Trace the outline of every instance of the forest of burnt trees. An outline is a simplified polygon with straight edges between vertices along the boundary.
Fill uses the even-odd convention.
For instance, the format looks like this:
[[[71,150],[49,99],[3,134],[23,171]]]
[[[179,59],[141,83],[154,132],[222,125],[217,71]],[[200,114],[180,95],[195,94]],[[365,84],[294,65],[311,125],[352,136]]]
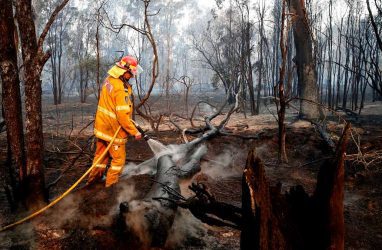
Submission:
[[[131,54],[137,57],[145,70],[134,82],[135,116],[147,123],[150,130],[158,132],[160,126],[166,119],[177,126],[171,119],[175,116],[192,122],[196,108],[202,101],[215,108],[208,100],[208,90],[219,93],[231,108],[227,111],[226,122],[219,125],[216,134],[224,134],[223,129],[233,112],[243,114],[245,118],[264,114],[271,104],[276,108],[278,150],[278,163],[288,163],[286,144],[286,110],[298,111],[298,118],[310,121],[335,154],[337,161],[330,162],[334,167],[342,166],[345,150],[330,139],[325,125],[327,112],[340,112],[351,117],[360,117],[366,104],[382,101],[382,81],[379,63],[382,52],[382,2],[378,0],[275,0],[270,2],[263,0],[217,0],[207,7],[196,0],[189,1],[161,0],[112,1],[98,0],[93,2],[81,1],[0,0],[0,54],[2,105],[1,133],[6,139],[6,158],[0,169],[1,186],[11,210],[26,209],[32,210],[43,205],[50,199],[46,181],[44,166],[46,132],[43,126],[44,116],[43,112],[44,98],[56,106],[71,102],[90,103],[96,100],[106,72],[123,54]],[[189,129],[183,133],[195,134],[207,131],[210,125],[206,117],[206,127]],[[340,249],[344,247],[341,234],[335,244]],[[173,100],[180,95],[183,107],[179,107]],[[294,245],[283,238],[284,248]],[[275,245],[268,245],[269,249],[276,249]],[[194,110],[189,108],[196,103]],[[326,201],[328,197],[319,198]],[[258,243],[260,248],[266,247]]]

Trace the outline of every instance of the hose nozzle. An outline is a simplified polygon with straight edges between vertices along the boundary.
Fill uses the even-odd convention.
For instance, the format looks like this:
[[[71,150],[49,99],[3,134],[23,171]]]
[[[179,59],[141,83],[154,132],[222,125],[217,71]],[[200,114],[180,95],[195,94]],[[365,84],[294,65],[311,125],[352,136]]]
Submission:
[[[143,137],[146,141],[150,139],[150,138],[149,136],[145,134],[145,132],[136,122],[132,120],[133,123],[137,129],[142,135]]]

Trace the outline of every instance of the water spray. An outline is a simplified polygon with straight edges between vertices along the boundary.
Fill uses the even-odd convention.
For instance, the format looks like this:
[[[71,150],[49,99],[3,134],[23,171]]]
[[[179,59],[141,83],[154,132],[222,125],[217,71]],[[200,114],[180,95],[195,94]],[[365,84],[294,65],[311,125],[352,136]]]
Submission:
[[[160,142],[156,140],[155,140],[148,136],[145,132],[136,122],[132,120],[133,124],[135,125],[137,129],[142,135],[142,136],[147,142],[150,148],[155,155],[159,154],[159,153],[164,151],[168,149],[167,147]]]

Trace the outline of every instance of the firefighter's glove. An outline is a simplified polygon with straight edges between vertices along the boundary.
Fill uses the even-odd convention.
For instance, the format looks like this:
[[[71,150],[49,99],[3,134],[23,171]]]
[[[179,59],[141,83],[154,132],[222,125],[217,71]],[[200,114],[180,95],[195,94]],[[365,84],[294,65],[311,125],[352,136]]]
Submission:
[[[135,138],[136,140],[140,140],[142,137],[142,135],[139,131],[136,135],[135,133]]]

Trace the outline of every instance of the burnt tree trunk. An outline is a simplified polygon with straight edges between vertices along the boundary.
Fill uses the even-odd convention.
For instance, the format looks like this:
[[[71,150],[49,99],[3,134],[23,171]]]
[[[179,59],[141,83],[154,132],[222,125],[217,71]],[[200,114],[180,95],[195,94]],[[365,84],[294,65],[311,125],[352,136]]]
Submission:
[[[278,94],[279,99],[277,103],[276,101],[278,120],[278,162],[288,162],[286,151],[286,131],[285,120],[286,104],[287,98],[285,95],[285,83],[284,85],[286,67],[287,45],[287,39],[284,34],[284,26],[286,18],[285,15],[285,1],[283,1],[282,8],[281,26],[280,35],[280,40],[279,42],[282,59],[282,61],[279,73]]]
[[[209,117],[206,122],[210,130],[190,143],[179,145],[169,151],[164,150],[158,160],[152,159],[128,171],[133,175],[140,171],[147,173],[156,174],[153,186],[143,200],[136,200],[121,203],[117,224],[124,234],[123,239],[132,238],[138,239],[138,245],[144,248],[155,247],[163,247],[173,222],[177,206],[189,209],[195,217],[208,224],[222,226],[228,226],[242,230],[241,241],[241,249],[327,249],[333,246],[337,249],[343,249],[344,243],[343,197],[344,187],[344,159],[350,128],[348,123],[337,147],[334,160],[325,162],[319,172],[316,191],[313,196],[309,196],[301,185],[293,187],[285,195],[281,195],[281,184],[271,187],[265,175],[264,166],[261,160],[257,158],[254,151],[250,151],[243,176],[242,203],[242,208],[237,207],[217,201],[206,189],[203,185],[193,184],[190,188],[196,195],[186,199],[179,193],[179,180],[183,178],[189,178],[200,169],[199,162],[205,151],[199,148],[195,150],[196,146],[205,140],[219,133],[220,126],[225,123],[234,109],[231,109],[226,118],[218,127],[212,127],[211,120],[214,116]],[[176,159],[182,159],[186,163],[180,164],[175,163]]]
[[[250,105],[251,115],[255,115],[255,110],[256,108],[254,95],[253,78],[253,71],[251,57],[252,52],[251,47],[251,25],[248,21],[246,24],[245,31],[245,44],[247,53],[246,58],[248,66],[247,72],[248,76],[248,78],[247,82],[249,95],[250,101]]]
[[[320,110],[319,106],[310,102],[318,103],[317,73],[315,64],[312,52],[313,48],[312,43],[312,39],[310,27],[308,21],[307,13],[304,0],[287,0],[288,2],[290,13],[294,17],[292,18],[293,24],[293,30],[296,52],[296,60],[298,80],[299,96],[303,99],[300,103],[300,116],[309,119],[316,119],[320,117],[321,110]]]
[[[158,201],[151,200],[152,198],[161,197],[171,198],[175,195],[163,187],[165,186],[169,188],[174,192],[180,192],[177,173],[178,173],[177,168],[170,155],[165,155],[158,158],[157,173],[155,178],[155,182],[150,191],[144,199],[150,203],[151,208],[145,215],[145,217],[148,221],[148,232],[150,236],[150,246],[157,247],[163,246],[168,236],[168,232],[171,227],[175,217],[176,206],[169,201],[162,200]]]
[[[46,199],[44,192],[43,154],[44,150],[43,139],[41,101],[42,90],[40,77],[43,67],[50,56],[50,52],[46,53],[43,50],[43,44],[46,36],[51,26],[58,14],[65,6],[69,0],[63,0],[55,9],[51,15],[42,33],[37,41],[35,26],[33,18],[32,4],[30,0],[16,0],[16,15],[20,36],[24,69],[25,89],[26,131],[26,167],[27,175],[25,182],[27,192],[27,206],[33,206]]]
[[[320,229],[323,237],[319,240],[319,248],[324,249],[344,249],[344,209],[343,205],[344,193],[344,164],[346,148],[348,143],[348,139],[350,131],[350,122],[345,127],[344,132],[337,146],[334,160],[325,162],[320,169],[317,179],[317,184],[313,199],[316,204],[318,224],[322,223]]]
[[[42,118],[41,105],[41,97],[42,91],[40,79],[43,63],[39,54],[36,37],[35,26],[32,16],[32,8],[31,1],[25,0],[20,0],[16,2],[16,15],[19,27],[22,50],[22,56],[24,65],[25,93],[26,125],[26,141],[27,169],[28,175],[26,183],[28,194],[28,199],[27,203],[31,205],[36,202],[44,200],[44,187],[43,156],[44,147],[43,144]]]
[[[280,229],[280,226],[272,211],[272,206],[269,183],[266,178],[263,164],[261,160],[255,156],[255,152],[251,151],[248,156],[246,166],[244,170],[242,182],[242,210],[243,222],[241,234],[241,249],[286,249],[286,241]]]
[[[185,178],[190,178],[200,170],[199,162],[201,158],[206,152],[205,147],[199,147],[194,153],[187,158],[187,162],[180,166],[175,163],[171,152],[168,155],[165,151],[157,160],[153,158],[139,165],[133,169],[129,169],[122,175],[123,179],[134,175],[138,172],[152,175],[155,174],[154,183],[150,190],[142,200],[135,200],[128,202],[122,202],[120,205],[120,213],[117,218],[118,231],[122,228],[128,238],[140,246],[144,249],[151,247],[163,247],[165,244],[176,214],[177,206],[174,200],[181,198],[179,180]],[[189,147],[180,145],[177,151],[186,154],[194,148],[195,144]]]
[[[0,4],[2,7],[0,10],[0,33],[2,34],[0,37],[0,62],[2,85],[2,96],[3,114],[6,126],[8,144],[10,149],[12,164],[9,169],[13,169],[6,175],[12,175],[15,171],[13,170],[17,169],[19,174],[19,182],[22,183],[26,174],[23,129],[22,114],[21,104],[20,84],[17,60],[17,50],[14,37],[16,29],[15,26],[12,13],[13,13],[12,1],[8,0],[0,0]],[[16,191],[15,183],[13,186],[14,191]],[[8,176],[13,180],[14,176]]]
[[[249,154],[243,176],[243,194],[242,198],[243,222],[241,240],[241,249],[344,249],[344,210],[343,206],[344,192],[344,167],[345,151],[347,146],[350,129],[350,124],[347,124],[344,132],[337,146],[334,160],[329,160],[322,165],[318,174],[316,190],[313,196],[309,196],[301,186],[292,187],[286,195],[280,195],[281,186],[271,188],[266,178],[263,165],[260,159],[256,157],[254,150]]]
[[[367,8],[369,16],[375,35],[379,49],[382,51],[382,40],[379,33],[378,26],[375,20],[371,10],[369,0],[366,0]]]

